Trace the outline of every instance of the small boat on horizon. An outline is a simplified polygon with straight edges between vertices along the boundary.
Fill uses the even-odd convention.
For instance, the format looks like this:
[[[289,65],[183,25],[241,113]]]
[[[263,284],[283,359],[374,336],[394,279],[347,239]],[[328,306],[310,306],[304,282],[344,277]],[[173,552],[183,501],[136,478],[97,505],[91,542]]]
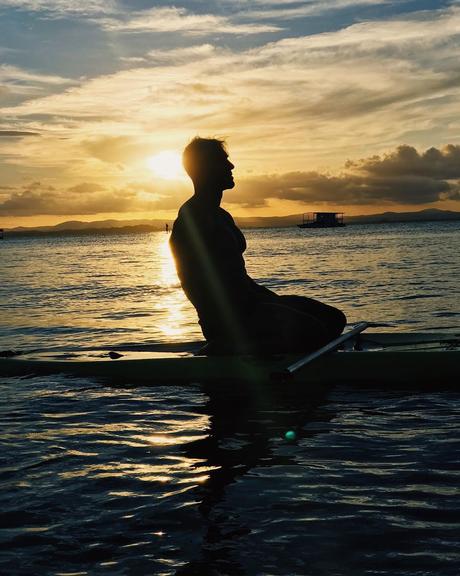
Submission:
[[[302,223],[296,225],[300,228],[320,228],[339,227],[343,227],[347,224],[343,223],[344,213],[340,212],[315,212],[313,213],[304,213],[302,216]]]

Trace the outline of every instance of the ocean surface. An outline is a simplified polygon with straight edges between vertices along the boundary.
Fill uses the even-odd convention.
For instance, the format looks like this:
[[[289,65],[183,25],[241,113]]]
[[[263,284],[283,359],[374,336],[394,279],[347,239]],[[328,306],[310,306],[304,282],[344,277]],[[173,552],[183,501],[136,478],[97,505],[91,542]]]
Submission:
[[[371,387],[359,390],[339,384],[333,388],[290,394],[288,389],[278,397],[238,389],[221,392],[200,386],[111,387],[94,380],[58,375],[0,379],[0,573],[7,575],[288,575],[457,576],[460,572],[460,452],[459,431],[460,393],[455,391]],[[0,350],[73,349],[195,340],[201,337],[194,311],[180,291],[165,233],[126,235],[7,238],[0,243]],[[248,242],[246,261],[249,274],[278,293],[308,295],[341,308],[351,322],[366,320],[384,324],[384,331],[460,332],[460,222],[355,226],[325,230],[274,229],[244,231]],[[295,440],[286,439],[287,431],[295,431]]]

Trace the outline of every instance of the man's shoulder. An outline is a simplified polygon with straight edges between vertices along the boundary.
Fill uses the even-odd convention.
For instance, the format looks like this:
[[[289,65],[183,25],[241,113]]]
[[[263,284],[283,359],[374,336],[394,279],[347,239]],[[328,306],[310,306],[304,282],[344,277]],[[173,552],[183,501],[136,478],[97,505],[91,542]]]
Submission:
[[[195,220],[205,220],[208,215],[205,209],[192,197],[187,200],[180,208],[178,212],[178,216],[176,221],[185,220],[192,218]]]
[[[226,219],[231,221],[234,222],[234,220],[231,214],[223,208],[221,207],[219,207],[219,214]]]
[[[185,202],[180,208],[178,212],[178,215],[174,223],[173,229],[176,233],[189,233],[192,229],[195,234],[198,229],[204,234],[208,230],[210,231],[214,228],[215,224],[212,214],[192,197]]]
[[[220,207],[219,209],[219,213],[222,219],[223,220],[230,224],[234,227],[238,227],[237,226],[234,220],[234,219],[230,213],[224,209]]]
[[[190,198],[184,202],[180,207],[178,211],[178,217],[182,216],[186,213],[191,210],[193,210],[193,201],[192,203],[193,198]]]

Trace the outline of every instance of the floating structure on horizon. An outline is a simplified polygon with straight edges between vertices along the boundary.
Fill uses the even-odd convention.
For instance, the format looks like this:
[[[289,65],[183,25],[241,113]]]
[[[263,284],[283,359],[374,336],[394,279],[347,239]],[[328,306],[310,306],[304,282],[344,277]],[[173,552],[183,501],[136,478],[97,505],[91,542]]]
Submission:
[[[306,213],[302,215],[302,223],[296,225],[300,228],[320,228],[339,227],[343,227],[346,225],[343,221],[344,213],[340,212],[315,212],[311,213]]]

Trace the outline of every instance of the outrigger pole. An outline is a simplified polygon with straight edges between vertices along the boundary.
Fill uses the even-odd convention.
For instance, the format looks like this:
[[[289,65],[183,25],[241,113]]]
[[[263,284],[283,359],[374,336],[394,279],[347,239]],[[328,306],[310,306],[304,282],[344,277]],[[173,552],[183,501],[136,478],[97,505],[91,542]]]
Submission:
[[[334,340],[315,351],[308,354],[296,362],[291,364],[284,369],[280,371],[273,372],[270,376],[272,380],[288,380],[301,368],[310,363],[314,360],[322,356],[339,348],[341,344],[357,335],[370,326],[367,322],[360,322]]]

